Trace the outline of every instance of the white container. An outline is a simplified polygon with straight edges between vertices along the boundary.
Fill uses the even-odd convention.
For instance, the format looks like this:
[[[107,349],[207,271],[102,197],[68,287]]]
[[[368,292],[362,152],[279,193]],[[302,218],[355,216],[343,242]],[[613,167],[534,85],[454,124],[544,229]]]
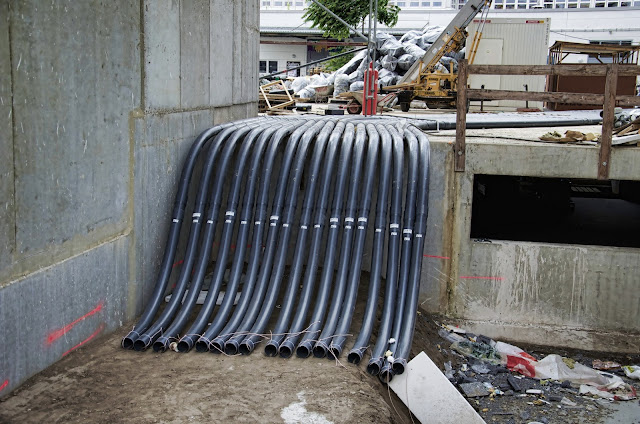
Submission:
[[[486,21],[475,59],[473,64],[516,65],[543,65],[547,63],[549,39],[550,18],[525,19],[521,18],[491,18]],[[528,91],[545,92],[546,76],[510,76],[488,75],[469,75],[469,86],[479,90],[483,84],[485,89],[494,89],[520,91],[525,91],[524,85],[528,85]],[[527,106],[525,101],[501,100],[497,101],[484,102],[484,106],[486,110],[498,107],[502,109],[513,109]],[[480,23],[480,19],[475,19],[468,27],[468,36],[466,44],[466,55],[468,60],[473,39]],[[542,108],[542,102],[529,102],[529,108]],[[471,106],[476,106],[478,102],[474,101]]]

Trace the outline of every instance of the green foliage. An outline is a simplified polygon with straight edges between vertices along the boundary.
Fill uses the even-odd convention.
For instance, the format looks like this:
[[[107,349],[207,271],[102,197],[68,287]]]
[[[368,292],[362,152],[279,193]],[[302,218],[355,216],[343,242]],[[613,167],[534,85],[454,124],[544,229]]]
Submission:
[[[369,0],[319,0],[322,4],[350,25],[357,28],[362,24],[369,14]],[[303,16],[306,21],[313,23],[312,27],[320,29],[324,31],[324,36],[339,39],[349,38],[350,30],[320,7],[314,3],[310,3]],[[394,5],[389,5],[388,0],[378,0],[378,22],[392,28],[397,24],[398,18],[399,7]]]
[[[327,61],[325,67],[325,71],[332,72],[340,68],[350,60],[353,58],[354,54],[350,54],[331,59]],[[333,48],[330,52],[330,56],[336,55],[347,51],[347,48],[343,47]]]

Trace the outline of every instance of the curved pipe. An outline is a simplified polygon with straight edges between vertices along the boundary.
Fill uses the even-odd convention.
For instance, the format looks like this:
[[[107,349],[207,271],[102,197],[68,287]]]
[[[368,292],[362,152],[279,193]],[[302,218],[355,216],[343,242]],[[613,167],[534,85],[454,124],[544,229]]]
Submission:
[[[247,120],[215,126],[202,132],[194,141],[184,161],[172,212],[172,218],[167,239],[165,246],[163,258],[153,292],[143,313],[134,327],[122,340],[121,344],[123,348],[132,349],[135,342],[138,338],[150,325],[162,301],[171,272],[174,261],[188,195],[188,190],[198,156],[204,147],[219,133],[223,130],[233,126],[252,123],[264,118],[253,118]]]
[[[249,232],[249,224],[253,210],[257,170],[268,139],[275,131],[276,127],[264,125],[252,130],[246,138],[243,150],[239,153],[233,185],[229,193],[227,211],[232,213],[227,215],[232,222],[223,227],[223,231],[210,287],[214,287],[216,291],[210,289],[197,317],[178,343],[177,350],[183,353],[191,350],[214,310],[220,286],[224,277],[231,238],[233,231],[233,223],[240,193],[240,187],[248,154],[246,150],[253,147],[252,158],[243,203],[242,211],[239,217],[240,225],[238,231],[237,249],[234,256],[233,267],[230,274],[225,296],[214,322],[224,322],[233,304],[240,281],[241,266],[244,262],[245,248]]]
[[[267,217],[267,211],[269,190],[274,163],[280,145],[289,135],[289,142],[295,142],[313,122],[309,121],[297,128],[290,126],[278,129],[271,137],[265,158],[263,160],[260,184],[255,209],[251,250],[249,256],[245,282],[240,300],[230,319],[220,333],[214,333],[211,328],[196,341],[196,350],[200,352],[210,351],[214,353],[223,352],[225,343],[242,322],[243,318],[253,299],[256,280],[260,267],[260,257],[263,252],[264,223]]]
[[[286,335],[280,333],[287,328],[279,326],[280,319],[274,330],[275,335],[269,341],[265,347],[265,355],[270,356],[284,353],[284,357],[291,357],[296,342],[303,327],[315,285],[316,274],[320,253],[320,247],[327,217],[327,205],[331,188],[331,183],[339,142],[345,130],[345,121],[338,121],[329,139],[326,149],[322,177],[320,184],[321,192],[315,208],[315,214],[311,230],[312,238],[308,252],[304,252],[308,259],[305,270],[299,302],[290,328],[288,332],[288,341],[290,345],[285,352],[280,351],[280,344]],[[303,254],[302,249],[296,249],[296,255],[302,258]],[[283,324],[288,324],[288,318],[282,318]],[[294,264],[298,262],[296,257]]]
[[[360,183],[362,171],[362,164],[365,147],[366,133],[364,124],[359,124],[356,128],[356,133],[353,159],[352,163],[349,196],[345,212],[344,227],[342,238],[342,244],[340,252],[340,260],[330,308],[322,331],[320,337],[316,342],[313,348],[313,355],[318,358],[326,357],[329,343],[334,334],[335,329],[337,325],[345,292],[351,256],[351,251],[354,233],[353,228],[355,221],[356,206],[359,192],[361,188]],[[331,268],[330,272],[334,272]]]
[[[354,125],[347,122],[341,144],[340,157],[334,183],[335,187],[329,222],[325,259],[315,304],[308,330],[296,350],[296,356],[304,358],[310,356],[316,338],[322,328],[322,324],[329,299],[336,258],[336,253],[340,228],[338,224],[342,218],[342,211],[345,200],[344,196],[354,144]],[[280,355],[286,357],[291,356],[297,337],[293,334],[283,342],[280,348]]]
[[[272,206],[269,226],[264,251],[264,255],[257,281],[252,302],[244,317],[242,322],[231,338],[227,340],[224,346],[225,353],[231,355],[239,352],[241,342],[248,333],[259,314],[267,290],[275,255],[280,227],[279,223],[284,203],[288,179],[295,152],[299,146],[301,138],[312,138],[322,127],[323,123],[319,122],[306,130],[301,137],[291,137],[287,145],[283,158],[277,185],[275,198]],[[289,232],[287,227],[284,232]]]
[[[191,276],[191,281],[188,294],[182,302],[182,307],[170,326],[153,344],[153,351],[158,352],[163,352],[167,350],[171,341],[175,340],[175,336],[182,330],[196,304],[208,265],[218,222],[219,210],[221,202],[223,183],[229,162],[239,140],[243,139],[249,132],[251,128],[245,127],[235,131],[225,144],[216,172],[216,177],[212,185],[208,209],[204,220],[206,223],[202,237],[200,253]],[[235,171],[234,186],[230,193],[230,208],[225,213],[225,222],[223,228],[223,237],[232,231],[238,194],[233,192],[239,190],[239,175]],[[215,304],[221,284],[221,279],[211,281],[205,302],[209,301]],[[244,167],[244,163],[252,145],[249,139],[245,139],[240,149],[237,168]],[[228,241],[226,246],[221,246],[221,253],[227,253]],[[221,265],[220,261],[217,265]]]
[[[209,186],[209,181],[213,172],[213,165],[223,142],[229,138],[237,128],[235,127],[229,127],[218,134],[211,144],[207,152],[201,178],[201,182],[198,191],[192,217],[193,219],[190,228],[184,262],[170,301],[153,325],[152,325],[142,334],[138,338],[134,343],[134,350],[141,351],[145,350],[160,334],[165,328],[180,306],[186,289],[189,282],[196,255],[202,222],[201,218],[204,213],[205,203]]]
[[[412,255],[412,264],[409,279],[409,292],[406,300],[405,315],[403,319],[403,325],[398,339],[395,360],[391,368],[395,374],[402,374],[405,369],[412,342],[416,317],[419,294],[421,271],[423,256],[424,238],[426,231],[428,212],[429,173],[430,163],[430,148],[427,136],[412,126],[404,131],[409,136],[417,137],[419,142],[420,160],[418,183],[418,196],[416,206],[415,231]]]
[[[314,211],[316,189],[323,164],[327,167],[331,167],[337,148],[337,141],[344,128],[344,122],[339,122],[334,131],[333,125],[325,126],[317,138],[310,163],[304,201],[302,208],[297,239],[294,250],[294,256],[289,274],[289,279],[278,318],[273,330],[271,338],[265,347],[265,355],[270,356],[277,356],[280,343],[284,337],[294,311],[294,304],[303,269],[304,262],[309,254],[310,260],[307,266],[314,269],[317,265],[317,243],[321,238],[322,232],[320,224],[316,224],[320,230],[314,232],[311,219]],[[307,280],[303,286],[300,303],[308,302],[314,283]],[[323,187],[324,190],[318,202],[317,208],[326,208],[326,199],[328,195],[328,187]],[[313,235],[311,254],[307,246],[307,241],[310,231]],[[282,255],[280,259],[280,267],[284,270],[284,260],[286,256]],[[323,183],[328,185],[328,178],[322,178]],[[330,139],[328,147],[326,139]],[[325,171],[323,177],[327,175]]]
[[[380,137],[374,124],[367,124],[366,129],[368,137],[367,154],[363,184],[359,191],[361,196],[357,214],[355,237],[347,285],[347,289],[342,307],[341,315],[328,351],[330,358],[334,359],[340,356],[346,340],[346,334],[349,330],[355,308],[361,274],[362,258],[367,232],[375,174],[377,166]]]
[[[301,178],[310,144],[315,134],[305,134],[299,144],[294,165],[290,175],[283,216],[280,233],[280,238],[272,271],[268,291],[262,304],[262,308],[249,333],[240,344],[240,353],[245,354],[250,354],[259,340],[275,305],[280,288],[285,268],[292,226],[294,221]],[[335,123],[330,121],[328,123],[324,123],[315,141],[311,161],[302,214],[306,228],[309,224],[319,169],[326,143]],[[296,291],[298,287],[297,282],[300,276],[301,266],[297,270],[293,268],[289,271],[296,280],[294,284],[290,284],[284,299],[281,310],[285,315],[290,315]],[[305,249],[308,232],[304,227],[299,229],[299,244],[294,248],[300,252]],[[286,326],[280,322],[281,328]],[[301,258],[297,264],[301,265]]]
[[[389,234],[385,295],[383,303],[383,310],[376,343],[372,351],[367,370],[371,375],[378,375],[383,366],[384,356],[392,328],[395,311],[396,296],[398,280],[398,265],[399,261],[401,236],[400,232],[402,212],[402,199],[404,168],[404,142],[402,136],[392,127],[387,127],[393,141],[393,172],[391,192],[391,202],[389,222]],[[357,354],[363,354],[359,350]]]
[[[416,137],[407,137],[407,133],[405,133],[405,140],[407,144],[409,153],[409,159],[407,175],[407,182],[406,197],[404,208],[403,227],[401,245],[401,252],[396,300],[395,316],[393,321],[392,338],[398,340],[404,315],[405,303],[408,287],[408,282],[411,260],[411,252],[413,228],[415,214],[415,210],[418,169],[418,147]],[[382,367],[381,373],[386,374],[391,367],[391,365],[387,360]],[[393,343],[388,347],[394,357],[397,344]]]
[[[347,358],[350,363],[359,364],[366,349],[373,329],[378,301],[378,294],[380,290],[383,260],[384,246],[387,221],[387,214],[390,176],[391,172],[392,140],[391,136],[384,125],[376,124],[376,128],[380,136],[381,140],[380,170],[379,174],[376,213],[374,224],[374,233],[371,264],[371,269],[367,303],[363,317],[362,325],[357,338]]]

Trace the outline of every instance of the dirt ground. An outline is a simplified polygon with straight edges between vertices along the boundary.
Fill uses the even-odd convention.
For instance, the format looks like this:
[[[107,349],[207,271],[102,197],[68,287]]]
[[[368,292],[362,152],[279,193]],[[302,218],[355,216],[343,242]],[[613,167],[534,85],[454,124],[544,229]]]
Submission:
[[[150,350],[142,353],[121,349],[121,338],[134,323],[129,323],[116,333],[97,340],[71,353],[0,400],[0,423],[76,423],[95,422],[182,423],[186,422],[309,423],[315,424],[342,423],[412,423],[412,418],[403,403],[377,378],[366,373],[367,354],[359,366],[347,363],[345,353],[340,362],[324,359],[287,359],[266,357],[260,345],[249,357],[191,352],[183,355],[170,351],[160,354]],[[640,407],[637,400],[626,402],[624,415],[616,415],[616,405],[580,396],[575,388],[565,388],[553,383],[543,388],[537,380],[523,379],[522,384],[528,388],[541,388],[547,394],[562,394],[577,404],[572,407],[555,403],[535,404],[535,396],[517,393],[467,400],[488,423],[608,423],[619,422],[640,423]],[[411,357],[423,350],[442,370],[448,360],[456,371],[473,362],[448,349],[449,344],[437,334],[443,319],[419,311]],[[557,353],[589,364],[592,359],[616,360],[625,364],[638,363],[640,357],[575,351],[561,351],[520,344],[521,348],[536,356]],[[492,382],[497,388],[509,373],[504,371],[484,375],[466,374],[469,378]],[[364,304],[359,301],[351,332],[357,334]],[[366,282],[364,278],[359,299],[365,299]]]

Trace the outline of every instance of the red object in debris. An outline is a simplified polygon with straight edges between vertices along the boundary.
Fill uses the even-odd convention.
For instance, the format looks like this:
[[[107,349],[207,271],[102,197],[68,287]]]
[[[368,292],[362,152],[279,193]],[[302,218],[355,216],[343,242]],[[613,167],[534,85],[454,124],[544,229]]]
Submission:
[[[365,71],[364,76],[363,115],[367,116],[376,115],[377,111],[378,77],[378,71],[373,68],[373,63],[370,63],[368,69]]]

